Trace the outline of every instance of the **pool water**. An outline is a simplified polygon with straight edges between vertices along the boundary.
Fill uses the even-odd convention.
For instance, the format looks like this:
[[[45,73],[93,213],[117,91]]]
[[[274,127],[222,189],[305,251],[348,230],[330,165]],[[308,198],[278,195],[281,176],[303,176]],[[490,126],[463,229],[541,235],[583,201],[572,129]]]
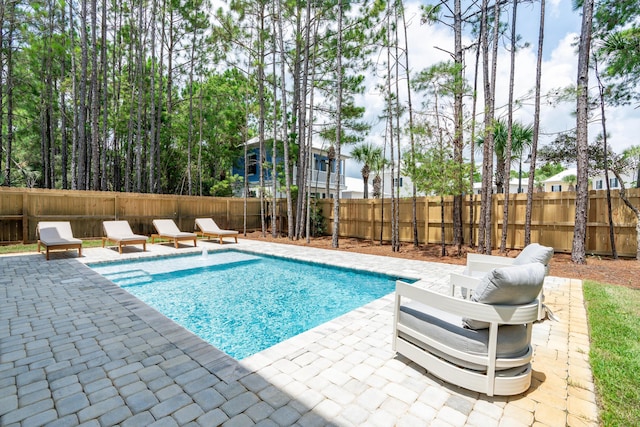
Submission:
[[[267,256],[261,256],[234,250],[211,253],[207,256],[195,255],[90,265],[90,267],[198,336],[237,359],[242,359],[348,312],[394,291],[396,278],[377,274]]]

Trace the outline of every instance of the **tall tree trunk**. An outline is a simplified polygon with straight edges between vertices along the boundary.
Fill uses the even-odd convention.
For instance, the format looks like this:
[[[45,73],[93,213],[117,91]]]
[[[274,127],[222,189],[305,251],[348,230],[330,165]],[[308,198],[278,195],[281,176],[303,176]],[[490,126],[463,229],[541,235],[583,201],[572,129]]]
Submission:
[[[404,33],[404,43],[405,41],[404,51],[406,75],[407,89],[407,96],[409,119],[410,153],[412,166],[415,166],[415,159],[416,151],[415,147],[414,128],[412,100],[411,93],[411,76],[409,64],[409,46],[407,28],[408,27],[406,19],[404,4],[400,3]],[[419,247],[417,216],[417,189],[415,183],[412,183],[412,220],[413,242],[415,248]],[[365,199],[368,198],[368,172],[366,179],[363,175],[364,185]]]
[[[399,227],[400,209],[400,188],[401,166],[402,159],[401,156],[401,134],[400,118],[401,114],[399,81],[400,79],[399,69],[400,65],[399,56],[398,15],[398,2],[394,8],[394,49],[395,71],[395,92],[396,96],[395,101],[396,152],[397,156],[397,169],[393,178],[395,178],[395,183],[397,199],[396,199],[394,216],[395,238],[392,243],[392,252],[400,252],[400,231]]]
[[[88,52],[87,29],[87,0],[81,0],[81,18],[80,20],[81,28],[80,32],[81,36],[81,57],[78,108],[79,108],[78,117],[78,148],[77,152],[78,160],[78,189],[83,190],[87,189],[88,176],[87,163],[87,141],[86,130],[87,114],[86,116],[87,107],[86,103],[87,97]]]
[[[614,224],[612,212],[611,191],[609,177],[609,165],[608,154],[606,118],[605,109],[605,87],[602,81],[598,68],[598,63],[597,58],[594,58],[594,63],[595,75],[598,83],[600,107],[601,111],[601,117],[604,163],[605,167],[604,171],[606,184],[607,208],[609,227],[609,236],[612,254],[613,259],[618,259],[618,256],[615,243]]]
[[[108,190],[107,145],[108,135],[109,131],[108,126],[108,79],[107,56],[107,0],[102,0],[102,16],[101,35],[102,39],[101,46],[101,57],[100,61],[102,73],[102,127],[102,146],[100,163],[102,172],[100,182],[100,188],[103,192]]]
[[[60,116],[61,138],[61,183],[62,189],[69,189],[68,176],[68,145],[67,122],[67,117],[66,102],[65,98],[66,90],[61,87],[59,91]],[[66,61],[62,60],[60,63],[60,82],[67,78],[66,71]],[[63,6],[60,11],[61,17],[61,25],[63,29],[66,27],[66,10]],[[64,40],[64,50],[68,48],[65,34],[63,34]],[[0,128],[2,127],[0,119]]]
[[[342,58],[342,52],[343,48],[342,43],[343,17],[343,4],[342,0],[338,0],[337,21],[338,25],[337,34],[336,59],[337,89],[336,120],[336,159],[338,163],[336,173],[336,194],[334,200],[334,218],[332,240],[332,248],[339,248],[340,207],[340,182],[341,172],[340,168],[341,150],[342,124],[342,97],[343,93]]]
[[[137,47],[137,78],[136,83],[137,98],[136,121],[135,166],[135,192],[142,192],[143,174],[143,122],[143,116],[142,112],[143,104],[143,97],[145,89],[144,69],[145,55],[145,51],[143,39],[144,34],[143,19],[145,8],[140,4],[138,12]]]
[[[11,169],[13,142],[13,116],[14,118],[13,103],[14,99],[13,92],[13,73],[14,75],[13,50],[14,33],[16,26],[16,19],[15,12],[16,6],[15,2],[10,2],[9,13],[8,11],[9,29],[7,39],[6,57],[7,65],[6,85],[7,99],[7,135],[4,185],[11,186]]]
[[[470,144],[470,173],[469,177],[471,186],[471,191],[469,197],[469,244],[471,247],[475,247],[475,196],[473,186],[475,179],[475,135],[477,124],[476,120],[477,108],[478,77],[479,71],[480,56],[483,32],[479,31],[477,42],[474,70],[474,80],[472,100],[472,120]]]
[[[189,78],[188,85],[189,83],[189,113],[188,130],[187,163],[187,168],[188,194],[193,195],[192,184],[192,161],[193,139],[193,94],[195,58],[196,44],[196,27],[193,31],[191,43],[190,57]]]
[[[311,179],[307,168],[312,168],[310,148],[305,148],[306,142],[312,140],[306,137],[307,132],[312,133],[311,124],[307,128],[307,100],[309,69],[311,34],[311,2],[306,2],[306,9],[304,38],[300,37],[303,44],[302,84],[299,91],[298,106],[298,132],[300,140],[297,181],[298,187],[298,212],[296,237],[300,238],[306,229],[306,237],[309,238],[307,223],[308,208],[307,210],[310,188],[307,181]]]
[[[540,122],[540,102],[541,80],[542,61],[544,34],[545,12],[545,0],[541,0],[540,11],[540,21],[536,71],[534,123],[533,130],[533,139],[532,143],[527,192],[527,200],[525,216],[525,227],[524,246],[531,244],[531,219],[532,213],[533,195],[535,183],[535,176],[537,149],[538,145]]]
[[[510,170],[512,153],[513,133],[513,104],[514,90],[515,68],[516,38],[517,9],[518,1],[514,0],[512,12],[511,37],[510,68],[508,104],[507,144],[505,150],[504,175],[506,179],[504,197],[503,216],[502,231],[500,247],[500,253],[505,253],[508,233],[509,219],[510,178]]]
[[[266,108],[264,96],[265,92],[264,86],[265,80],[264,68],[265,64],[265,42],[264,38],[265,26],[265,4],[261,3],[259,7],[259,14],[258,18],[259,22],[257,48],[257,60],[259,112],[258,123],[259,151],[258,161],[259,161],[258,169],[259,173],[259,190],[261,221],[261,236],[266,237],[265,209],[265,190],[264,174],[265,152],[265,124]]]
[[[488,0],[483,0],[481,12],[481,34],[483,63],[484,109],[484,132],[483,155],[482,189],[480,218],[478,242],[478,252],[482,253],[487,252],[491,253],[491,219],[493,175],[493,140],[491,108],[491,101],[492,91],[489,75],[488,17]]]
[[[149,149],[149,170],[148,187],[150,193],[157,193],[157,188],[156,182],[157,178],[156,157],[158,149],[158,135],[156,131],[156,113],[159,113],[156,106],[156,43],[156,27],[157,23],[156,19],[158,0],[152,0],[151,27],[150,25],[151,36],[150,49],[151,47],[150,82],[150,112],[149,116],[150,134],[151,139]]]
[[[581,32],[578,57],[577,92],[576,137],[577,155],[577,177],[575,211],[574,233],[571,258],[574,263],[581,264],[586,264],[586,256],[585,252],[587,221],[588,197],[588,111],[589,107],[588,96],[588,80],[594,0],[584,0]]]
[[[314,103],[315,73],[312,73],[310,77],[309,88],[310,86],[309,101],[309,115],[307,123],[309,124],[309,131],[307,134],[306,149],[307,153],[306,157],[308,165],[305,169],[305,183],[307,175],[310,181],[312,176],[313,164],[311,160],[312,156],[313,136],[314,112]],[[311,234],[310,214],[311,204],[311,185],[305,185],[306,192],[305,225],[305,232],[306,242],[309,243]],[[318,22],[313,30],[313,51],[310,59],[311,63],[311,69],[315,69],[318,47]],[[317,206],[315,202],[313,206]]]
[[[284,46],[284,40],[282,20],[282,3],[278,1],[278,34],[280,53],[281,96],[282,112],[281,117],[282,121],[281,128],[284,154],[283,152],[283,158],[286,192],[287,218],[287,239],[292,240],[294,232],[293,213],[291,185],[291,176],[289,164],[289,137],[288,132],[287,109],[286,75],[285,64],[286,54]]]
[[[464,163],[463,154],[464,145],[463,136],[463,113],[464,61],[462,39],[462,21],[461,0],[454,0],[454,57],[455,63],[458,67],[456,79],[456,87],[454,93],[454,161],[461,165]],[[461,253],[461,247],[463,240],[462,223],[463,195],[456,192],[453,198],[453,244],[457,246],[458,253]],[[458,190],[462,189],[463,178],[462,174],[457,172],[456,177]]]
[[[96,190],[100,190],[100,157],[99,134],[99,102],[98,79],[98,63],[97,40],[97,0],[91,0],[91,93],[91,189]]]
[[[272,124],[273,128],[273,143],[272,150],[271,175],[272,184],[271,207],[271,223],[272,235],[274,238],[278,236],[277,223],[277,151],[278,129],[278,109],[277,107],[278,89],[276,69],[277,55],[277,44],[276,39],[277,31],[275,19],[276,13],[276,6],[274,2],[272,6],[273,19],[272,50],[272,69],[273,79],[272,83],[273,101],[273,120]]]
[[[4,179],[4,174],[2,171],[2,166],[4,150],[4,134],[3,130],[4,112],[4,86],[3,79],[5,72],[4,63],[5,65],[4,57],[5,53],[0,48],[0,172]],[[4,23],[6,16],[6,1],[0,1],[0,22]],[[0,30],[0,46],[4,46],[4,32]],[[5,181],[2,178],[0,181]]]
[[[79,90],[77,80],[77,64],[75,50],[75,35],[74,24],[75,20],[73,14],[73,0],[69,0],[69,30],[72,73],[72,114],[73,120],[71,141],[72,145],[71,166],[72,190],[80,189],[79,178],[79,111]]]

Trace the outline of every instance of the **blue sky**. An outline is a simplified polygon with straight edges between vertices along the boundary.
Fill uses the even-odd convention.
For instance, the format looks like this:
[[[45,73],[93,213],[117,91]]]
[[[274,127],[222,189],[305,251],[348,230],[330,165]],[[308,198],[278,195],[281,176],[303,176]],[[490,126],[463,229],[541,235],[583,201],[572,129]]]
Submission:
[[[581,28],[581,13],[573,10],[571,0],[546,0],[546,8],[542,79],[542,95],[552,90],[575,85],[577,73],[577,49],[576,42]],[[522,37],[522,43],[528,42],[530,46],[519,49],[516,60],[515,98],[524,104],[514,113],[516,119],[526,124],[532,124],[534,108],[528,98],[534,89],[539,23],[539,2],[518,4],[518,32]],[[453,35],[450,29],[442,25],[419,25],[419,5],[426,2],[407,2],[407,17],[412,21],[409,30],[409,62],[413,73],[441,61],[450,60],[450,56],[440,49],[453,50]],[[636,135],[640,135],[640,111],[631,107],[607,107],[607,123],[611,146],[617,153],[638,142]],[[540,145],[550,144],[559,133],[572,130],[575,126],[575,103],[552,104],[542,101]],[[384,124],[377,123],[377,118],[384,107],[383,97],[375,88],[375,78],[369,77],[368,91],[357,101],[368,108],[364,119],[375,126],[366,140],[382,146],[384,139]],[[496,116],[505,116],[508,97],[509,65],[509,54],[503,46],[499,52],[496,103]],[[353,161],[347,161],[347,175],[358,177],[361,166]],[[471,83],[473,76],[473,53],[467,53],[467,78]],[[601,130],[600,122],[596,121],[590,126],[589,137],[592,141]],[[511,10],[503,13],[502,20],[511,19]],[[596,80],[592,77],[589,82],[594,91]],[[343,152],[348,153],[352,147],[344,147]],[[462,42],[467,45],[471,42],[468,38]],[[420,102],[414,98],[413,102],[416,106]],[[479,98],[479,106],[484,101]]]

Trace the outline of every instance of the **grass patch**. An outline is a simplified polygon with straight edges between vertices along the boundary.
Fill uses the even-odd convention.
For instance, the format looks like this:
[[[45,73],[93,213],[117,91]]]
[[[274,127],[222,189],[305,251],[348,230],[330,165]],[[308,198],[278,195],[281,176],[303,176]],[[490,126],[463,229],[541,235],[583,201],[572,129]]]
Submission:
[[[605,426],[618,426],[637,425],[640,415],[640,291],[620,286],[608,285],[586,280],[583,287],[591,336],[590,361],[601,408],[600,419]]]
[[[31,244],[20,244],[4,245],[0,245],[0,254],[12,254],[32,252],[37,252],[37,243],[33,243]],[[83,249],[86,248],[97,247],[101,247],[102,243],[102,239],[82,239],[83,244],[82,245]]]

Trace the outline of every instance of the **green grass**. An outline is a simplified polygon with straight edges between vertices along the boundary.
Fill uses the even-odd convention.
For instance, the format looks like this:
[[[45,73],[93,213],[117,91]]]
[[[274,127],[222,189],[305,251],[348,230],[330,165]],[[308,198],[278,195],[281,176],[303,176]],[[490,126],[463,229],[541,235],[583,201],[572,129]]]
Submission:
[[[0,245],[0,254],[12,254],[32,252],[37,252],[37,246],[36,242],[31,244],[24,244]],[[83,239],[83,248],[99,247],[103,244],[101,239]],[[106,243],[108,246],[113,244]]]
[[[600,417],[604,426],[626,426],[637,425],[640,418],[640,291],[620,286],[608,285],[586,280],[583,287],[590,329],[591,343],[590,359],[601,410]]]

